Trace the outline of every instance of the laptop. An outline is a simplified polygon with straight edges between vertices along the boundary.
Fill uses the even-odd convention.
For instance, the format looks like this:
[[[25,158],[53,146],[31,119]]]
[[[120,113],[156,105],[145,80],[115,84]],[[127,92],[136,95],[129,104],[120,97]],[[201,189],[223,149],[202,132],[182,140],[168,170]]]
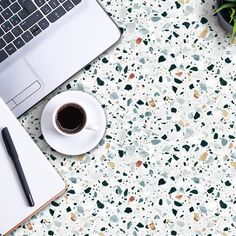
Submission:
[[[0,95],[11,110],[18,117],[57,87],[118,41],[121,35],[118,28],[101,6],[96,0],[0,0]]]

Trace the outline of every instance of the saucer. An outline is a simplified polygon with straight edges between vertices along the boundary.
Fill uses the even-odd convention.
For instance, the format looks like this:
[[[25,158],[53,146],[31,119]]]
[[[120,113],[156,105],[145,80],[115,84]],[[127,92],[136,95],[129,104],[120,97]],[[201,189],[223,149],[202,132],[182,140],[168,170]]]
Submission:
[[[106,126],[106,117],[103,109],[98,101],[92,96],[84,92],[74,91],[68,91],[60,94],[51,99],[47,104],[44,109],[42,113],[41,120],[41,130],[44,137],[47,143],[54,149],[59,152],[63,154],[70,155],[79,155],[87,152],[97,146],[99,142],[102,138],[105,132]],[[89,124],[92,124],[98,127],[98,130],[92,130],[84,129],[77,134],[70,136],[64,136],[58,133],[53,126],[52,117],[55,109],[62,104],[67,103],[74,103],[72,102],[78,103],[82,106],[86,107],[87,119]]]

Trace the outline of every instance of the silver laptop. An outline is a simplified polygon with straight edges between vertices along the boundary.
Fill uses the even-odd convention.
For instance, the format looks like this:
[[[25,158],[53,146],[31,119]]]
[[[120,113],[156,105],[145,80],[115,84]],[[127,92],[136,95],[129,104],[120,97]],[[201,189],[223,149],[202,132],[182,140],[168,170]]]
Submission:
[[[96,0],[0,0],[0,95],[16,116],[19,116],[74,74],[119,40],[120,36],[120,31],[104,10]]]

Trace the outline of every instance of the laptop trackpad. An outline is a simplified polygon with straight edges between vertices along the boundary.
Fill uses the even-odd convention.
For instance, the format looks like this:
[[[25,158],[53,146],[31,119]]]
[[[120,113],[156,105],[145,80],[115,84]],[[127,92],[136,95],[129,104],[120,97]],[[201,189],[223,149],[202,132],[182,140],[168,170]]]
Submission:
[[[14,107],[15,106],[19,104],[27,98],[38,90],[39,90],[41,86],[41,82],[38,77],[23,58],[23,59],[18,60],[10,66],[5,69],[5,70],[1,72],[0,83],[0,93],[3,99],[6,103],[9,103],[9,107],[13,109]]]

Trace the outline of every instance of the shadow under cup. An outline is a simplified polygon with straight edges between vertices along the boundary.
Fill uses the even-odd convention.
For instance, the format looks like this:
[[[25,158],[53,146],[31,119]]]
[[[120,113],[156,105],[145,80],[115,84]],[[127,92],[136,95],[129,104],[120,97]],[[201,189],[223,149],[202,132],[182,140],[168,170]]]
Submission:
[[[81,131],[85,126],[87,118],[86,115],[85,111],[79,104],[73,103],[69,103],[62,105],[57,111],[55,117],[55,122],[57,126],[60,131],[66,134],[75,134]]]

